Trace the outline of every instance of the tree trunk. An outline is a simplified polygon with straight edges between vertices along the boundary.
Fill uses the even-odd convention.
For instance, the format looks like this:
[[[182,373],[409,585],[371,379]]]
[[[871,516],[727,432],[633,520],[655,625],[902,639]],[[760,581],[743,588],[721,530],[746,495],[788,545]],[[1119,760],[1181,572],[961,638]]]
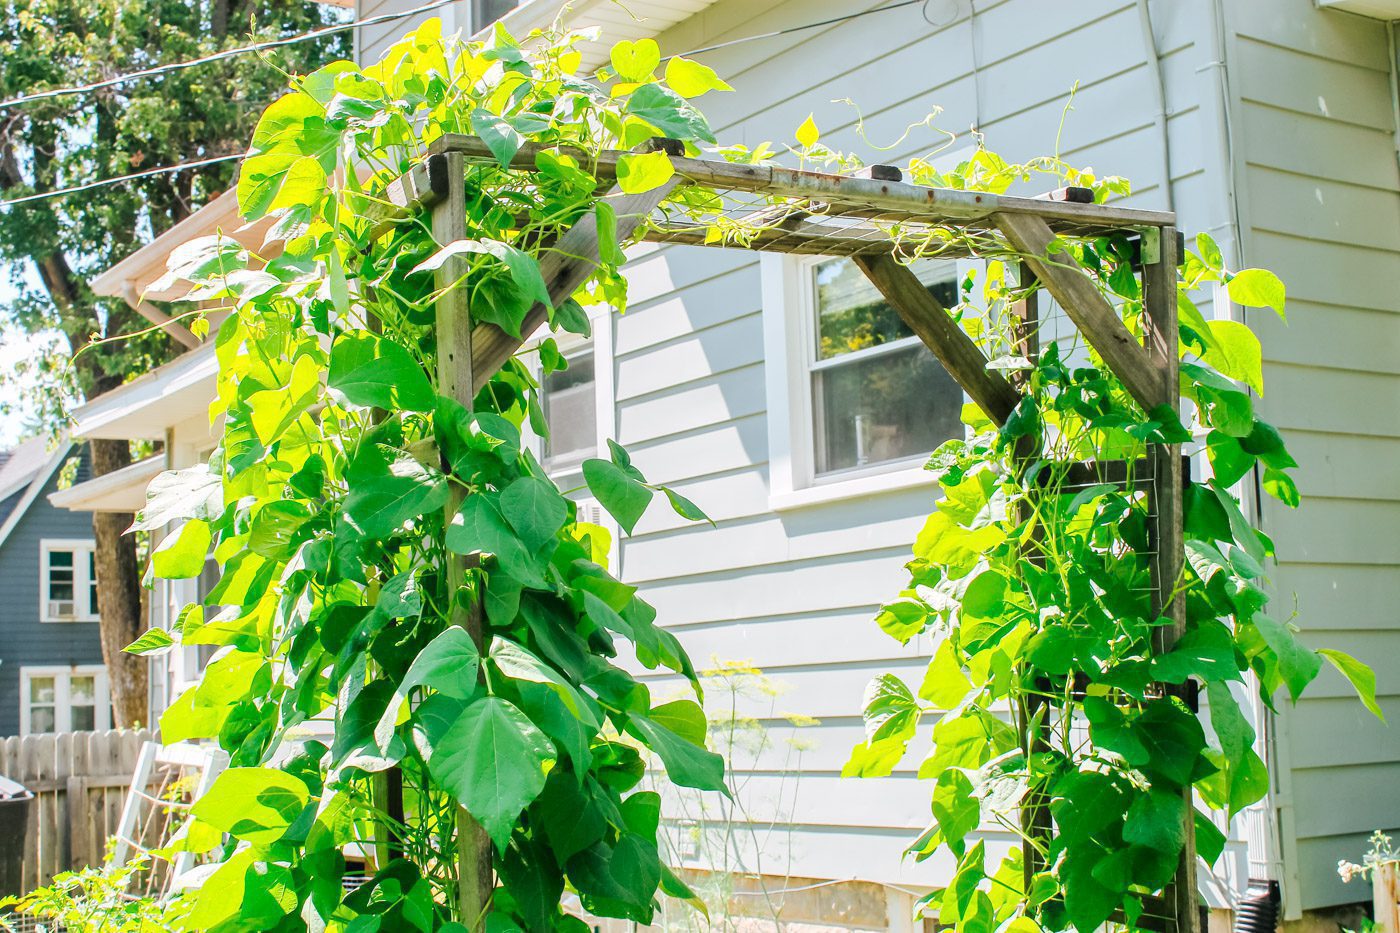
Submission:
[[[135,537],[125,532],[135,519],[131,513],[95,512],[93,519],[98,605],[102,651],[110,682],[116,727],[125,728],[149,725],[148,700],[148,660],[124,651],[143,631],[141,572],[137,562]],[[94,439],[90,441],[92,473],[97,477],[131,464],[130,446],[126,440]]]

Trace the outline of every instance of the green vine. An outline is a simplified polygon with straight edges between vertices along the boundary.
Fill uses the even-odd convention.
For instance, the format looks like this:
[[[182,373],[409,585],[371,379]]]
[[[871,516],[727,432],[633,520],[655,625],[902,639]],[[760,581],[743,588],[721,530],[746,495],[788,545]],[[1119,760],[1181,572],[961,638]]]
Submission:
[[[658,82],[655,43],[615,49],[614,69],[631,83],[614,93],[577,75],[579,35],[533,35],[529,52],[499,27],[484,44],[441,38],[434,20],[365,68],[338,61],[302,78],[261,117],[238,187],[244,217],[275,216],[282,254],[264,258],[221,236],[193,242],[173,256],[170,275],[196,284],[190,297],[229,311],[217,331],[219,444],[208,466],[167,473],[155,483],[138,529],[180,524],[152,554],[155,577],[196,577],[212,546],[223,576],[203,604],[186,608],[175,632],[149,631],[132,650],[166,651],[175,643],[219,646],[203,677],[161,716],[163,740],[218,739],[232,762],[195,806],[182,843],[218,863],[183,922],[189,930],[301,930],[313,919],[333,931],[588,929],[559,908],[567,884],[592,914],[650,922],[658,893],[699,902],[659,858],[660,796],[639,788],[650,752],[676,785],[725,793],[723,760],[705,749],[706,717],[694,699],[657,703],[616,658],[623,651],[700,683],[680,644],[655,623],[655,611],[606,569],[609,533],[583,521],[522,440],[524,426],[546,435],[536,380],[519,360],[511,359],[467,407],[438,393],[434,302],[449,290],[466,290],[472,317],[518,338],[531,306],[548,307],[551,328],[587,333],[581,300],[626,307],[614,216],[591,160],[663,133],[691,145],[712,139],[702,116],[681,96],[724,87],[704,66],[674,58]],[[469,164],[466,180],[467,240],[438,243],[417,215],[381,229],[372,216],[389,186],[444,133],[469,133],[485,139],[498,162]],[[608,458],[584,462],[587,487],[629,533],[659,491],[685,519],[705,516],[676,492],[650,483],[615,443]],[[577,296],[552,303],[538,263],[559,235],[591,212],[597,219],[603,257]],[[459,805],[488,833],[497,885],[484,916],[459,915]],[[346,848],[373,854],[373,878],[346,891]],[[449,624],[456,604],[481,612],[483,638]],[[620,166],[625,188],[658,166],[651,152]],[[466,275],[438,289],[433,272],[454,256],[467,259]],[[542,147],[531,173],[508,168],[526,140]],[[448,585],[449,555],[464,555],[471,566],[461,587]],[[548,337],[538,348],[546,373],[565,364]],[[445,514],[454,489],[464,494],[460,510]]]
[[[1000,429],[972,405],[963,410],[970,438],[947,441],[928,462],[943,495],[914,544],[908,587],[876,617],[881,628],[902,643],[924,633],[939,640],[923,681],[915,689],[888,673],[870,684],[865,703],[866,737],[843,771],[847,776],[887,776],[921,735],[928,749],[917,774],[934,782],[931,825],[908,849],[916,860],[948,852],[956,866],[949,884],[920,902],[941,923],[971,932],[1097,929],[1108,920],[1135,929],[1173,878],[1192,824],[1198,853],[1213,864],[1226,838],[1208,814],[1188,809],[1192,797],[1229,818],[1268,793],[1269,777],[1240,697],[1251,682],[1268,708],[1281,687],[1295,700],[1328,660],[1354,684],[1368,708],[1379,716],[1370,669],[1341,652],[1304,646],[1294,625],[1265,614],[1272,540],[1252,526],[1232,490],[1257,472],[1263,491],[1294,507],[1299,494],[1287,471],[1296,465],[1277,430],[1257,416],[1250,390],[1263,394],[1260,342],[1243,323],[1203,319],[1191,296],[1203,286],[1224,287],[1235,303],[1283,311],[1284,285],[1267,270],[1226,271],[1218,248],[1204,233],[1186,258],[1179,290],[1182,420],[1166,407],[1143,412],[1094,352],[1049,319],[1041,321],[1032,354],[1011,310],[1027,293],[1006,275],[1006,262],[1024,258],[984,237],[974,247],[990,259],[984,283],[954,312],[1026,394]],[[1204,452],[1211,476],[1184,486],[1185,567],[1155,606],[1147,445],[1186,444]],[[1058,240],[1063,253],[1082,265],[1140,338],[1143,295],[1136,242],[1116,236]],[[1056,162],[1014,167],[983,151],[938,182],[944,185],[995,190],[1042,172],[1067,177]],[[1186,632],[1169,652],[1155,648],[1154,635],[1170,621],[1156,607],[1185,605]],[[1068,466],[1097,463],[1097,476],[1070,484]],[[1101,197],[1126,182],[1078,176]],[[1108,461],[1127,462],[1129,475],[1108,477]]]

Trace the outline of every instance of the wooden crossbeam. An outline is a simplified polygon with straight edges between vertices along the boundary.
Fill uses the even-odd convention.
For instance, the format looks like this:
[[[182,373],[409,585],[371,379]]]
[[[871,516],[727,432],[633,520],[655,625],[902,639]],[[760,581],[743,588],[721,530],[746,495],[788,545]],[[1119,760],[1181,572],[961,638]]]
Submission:
[[[1001,213],[992,218],[1013,248],[1019,251],[1036,276],[1143,409],[1149,411],[1175,396],[1175,382],[1168,383],[1162,367],[1134,338],[1114,309],[1088,278],[1086,273],[1067,252],[1050,255],[1049,248],[1058,238],[1043,218],[1022,214]]]
[[[772,165],[751,165],[673,155],[671,161],[683,183],[709,187],[722,191],[745,191],[786,198],[819,200],[833,205],[833,213],[843,213],[848,206],[870,209],[885,217],[955,225],[975,224],[997,213],[1028,214],[1043,218],[1056,230],[1105,230],[1114,228],[1164,226],[1176,223],[1174,213],[1105,205],[1041,199],[946,188],[936,188],[877,178],[854,177]],[[431,144],[430,153],[459,152],[472,159],[490,161],[493,157],[479,137],[448,133]],[[628,153],[609,150],[595,155],[580,151],[576,154],[601,179],[614,178],[618,161]],[[511,168],[533,170],[540,146],[526,142],[511,160]]]
[[[1020,395],[1000,373],[987,369],[987,358],[967,334],[949,317],[948,313],[910,269],[889,256],[862,256],[855,256],[854,261],[906,323],[932,351],[947,370],[963,387],[979,407],[999,425],[1004,424],[1021,399]]]

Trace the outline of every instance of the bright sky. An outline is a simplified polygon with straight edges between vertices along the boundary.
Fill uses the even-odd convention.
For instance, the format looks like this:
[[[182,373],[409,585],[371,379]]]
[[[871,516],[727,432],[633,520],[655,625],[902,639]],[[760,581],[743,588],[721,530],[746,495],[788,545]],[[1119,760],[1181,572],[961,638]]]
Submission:
[[[47,344],[50,338],[45,336],[29,335],[16,328],[4,328],[0,333],[0,372],[11,374],[19,362],[34,354]],[[27,406],[25,410],[9,414],[0,413],[0,448],[9,447],[21,439],[21,433],[28,411]],[[0,274],[0,304],[4,304],[12,298],[19,283],[15,281],[15,271],[12,267]],[[23,274],[26,281],[32,281],[33,272],[26,268]]]

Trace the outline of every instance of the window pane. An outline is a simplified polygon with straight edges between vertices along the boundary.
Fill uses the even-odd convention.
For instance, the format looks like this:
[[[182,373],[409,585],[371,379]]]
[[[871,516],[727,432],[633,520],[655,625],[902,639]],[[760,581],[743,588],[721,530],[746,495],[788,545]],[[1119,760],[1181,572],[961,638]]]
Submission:
[[[84,676],[73,676],[70,680],[70,692],[71,702],[75,704],[84,704],[91,705],[95,703],[95,678],[89,675]]]
[[[98,600],[97,577],[95,562],[95,551],[88,551],[88,578],[89,582],[88,593],[88,615],[94,616],[98,615]]]
[[[55,710],[51,707],[32,707],[30,713],[30,722],[31,732],[38,733],[50,733],[56,731]]]
[[[74,600],[75,562],[75,553],[70,550],[53,550],[48,553],[49,572],[48,589],[48,599],[53,600]]]
[[[71,730],[76,731],[93,731],[96,727],[95,706],[86,706],[74,705],[71,710]]]
[[[854,263],[847,258],[819,263],[814,270],[817,322],[817,359],[823,360],[912,336],[913,334]],[[950,308],[958,303],[956,267],[948,261],[918,260],[909,266],[941,304]]]
[[[960,387],[922,344],[853,361],[812,374],[818,474],[931,453],[941,442],[964,433],[960,418],[963,395]]]
[[[568,369],[550,374],[543,380],[543,405],[550,434],[546,444],[545,454],[547,459],[578,457],[591,453],[596,449],[597,432],[594,358],[591,348],[584,352],[567,358],[569,363]]]
[[[473,14],[472,27],[474,31],[478,31],[500,19],[519,5],[520,0],[473,0]]]
[[[35,677],[30,679],[30,699],[31,703],[50,704],[55,703],[55,679],[51,677]]]

